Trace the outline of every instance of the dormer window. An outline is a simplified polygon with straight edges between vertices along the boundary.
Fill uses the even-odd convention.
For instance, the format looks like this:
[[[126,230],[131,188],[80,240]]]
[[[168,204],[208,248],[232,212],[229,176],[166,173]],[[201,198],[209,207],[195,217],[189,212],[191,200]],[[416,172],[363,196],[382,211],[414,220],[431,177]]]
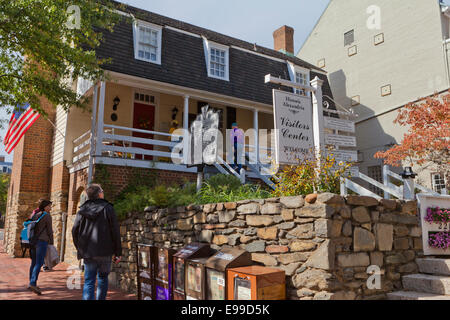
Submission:
[[[225,78],[226,58],[226,52],[227,51],[214,48],[211,48],[210,53],[210,74],[211,76],[215,76],[221,78]]]
[[[222,80],[229,81],[229,47],[208,41],[206,38],[203,38],[205,55],[208,77],[216,78]]]
[[[137,21],[134,25],[134,39],[135,59],[153,63],[157,64],[161,64],[161,47],[162,31],[162,27],[156,25],[141,21]]]
[[[290,77],[290,81],[306,86],[310,86],[310,70],[306,68],[295,65],[292,63],[288,61],[287,64]],[[302,89],[300,89],[294,88],[294,93],[299,95],[306,96],[310,97],[310,91]]]

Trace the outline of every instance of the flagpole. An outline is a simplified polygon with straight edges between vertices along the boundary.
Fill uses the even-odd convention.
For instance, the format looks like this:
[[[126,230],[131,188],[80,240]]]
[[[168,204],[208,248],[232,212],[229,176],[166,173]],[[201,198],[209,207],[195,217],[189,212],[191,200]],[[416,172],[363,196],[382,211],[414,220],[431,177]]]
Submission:
[[[45,119],[49,121],[52,126],[56,129],[61,136],[65,139],[65,135],[61,133],[61,132],[56,126],[50,119],[47,118],[49,117],[45,117]]]

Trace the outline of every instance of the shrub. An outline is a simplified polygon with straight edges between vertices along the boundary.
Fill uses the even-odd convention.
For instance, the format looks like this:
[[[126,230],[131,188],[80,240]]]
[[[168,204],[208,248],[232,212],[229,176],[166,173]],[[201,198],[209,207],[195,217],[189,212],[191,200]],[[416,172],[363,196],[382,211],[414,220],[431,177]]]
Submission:
[[[340,194],[340,181],[341,177],[349,177],[347,171],[352,164],[346,163],[337,163],[330,151],[330,155],[321,154],[319,158],[304,157],[304,160],[298,160],[298,165],[293,165],[284,167],[279,176],[280,180],[275,182],[276,186],[274,193],[275,196],[286,196],[307,195],[312,193],[327,192]]]

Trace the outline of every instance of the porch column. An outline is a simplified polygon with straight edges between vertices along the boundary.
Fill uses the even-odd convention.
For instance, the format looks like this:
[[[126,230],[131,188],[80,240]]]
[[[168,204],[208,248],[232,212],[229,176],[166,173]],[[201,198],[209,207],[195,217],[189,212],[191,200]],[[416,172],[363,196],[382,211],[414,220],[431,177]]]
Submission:
[[[317,153],[324,149],[325,144],[324,129],[323,103],[322,88],[324,81],[316,77],[311,81],[311,85],[316,91],[312,91],[313,103],[313,123],[314,145]]]
[[[96,135],[96,153],[95,151],[96,156],[101,156],[102,154],[103,141],[104,129],[104,113],[105,99],[106,83],[102,80],[100,87],[100,94],[98,112],[97,130]]]
[[[183,159],[184,164],[188,164],[189,146],[189,100],[190,96],[186,95],[184,97],[184,103],[183,124],[184,133],[183,140]]]
[[[98,87],[96,84],[94,87],[93,93],[92,110],[91,129],[90,150],[89,164],[88,175],[88,183],[89,185],[92,181],[93,169],[93,159],[96,152],[95,147],[96,149],[96,129],[97,105],[98,91]]]
[[[256,157],[255,156],[256,165],[260,164],[259,163],[259,126],[258,117],[259,113],[257,109],[254,109],[254,118],[253,120],[254,124],[253,124],[255,132],[255,137],[254,141],[255,145],[255,149]]]

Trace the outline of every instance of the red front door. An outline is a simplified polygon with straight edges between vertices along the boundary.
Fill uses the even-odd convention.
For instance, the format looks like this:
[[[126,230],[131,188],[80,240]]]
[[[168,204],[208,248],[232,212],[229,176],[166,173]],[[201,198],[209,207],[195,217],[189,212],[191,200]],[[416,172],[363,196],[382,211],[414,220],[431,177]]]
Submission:
[[[137,103],[134,103],[134,109],[133,128],[150,131],[154,131],[155,113],[155,106]],[[135,148],[140,148],[148,150],[153,150],[153,145],[138,143],[134,143],[131,145]],[[133,137],[136,137],[149,139],[153,139],[153,134],[150,134],[138,132],[133,132]],[[153,158],[152,156],[146,155],[144,157],[145,160],[152,160]],[[136,159],[143,160],[143,155],[136,154]]]

